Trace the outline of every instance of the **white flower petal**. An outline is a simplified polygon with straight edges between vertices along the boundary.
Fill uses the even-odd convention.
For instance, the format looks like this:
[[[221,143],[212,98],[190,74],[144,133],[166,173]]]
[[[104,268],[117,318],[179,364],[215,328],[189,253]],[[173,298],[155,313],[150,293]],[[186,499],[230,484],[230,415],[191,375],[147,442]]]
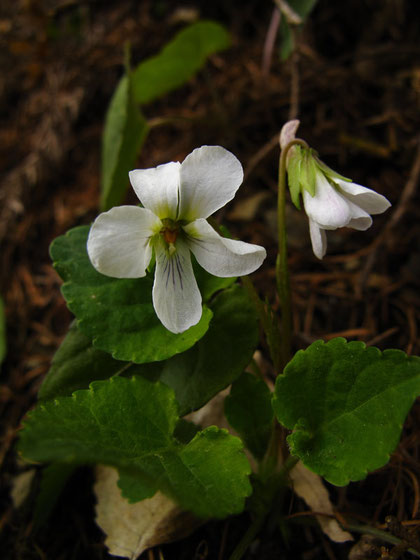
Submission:
[[[229,277],[240,276],[248,274],[260,267],[266,256],[266,252],[263,247],[239,241],[223,238],[203,219],[199,219],[183,227],[188,236],[188,244],[199,264],[208,272],[219,277]]]
[[[314,254],[318,259],[322,259],[325,255],[327,247],[327,242],[326,233],[324,229],[320,228],[318,224],[309,218],[309,224],[311,241]]]
[[[177,215],[181,164],[178,162],[170,162],[154,168],[133,170],[129,172],[130,181],[136,194],[144,207],[149,209],[161,219],[167,218],[176,219]]]
[[[202,314],[201,297],[193,271],[188,246],[179,238],[176,242],[176,251],[170,256],[163,241],[156,245],[156,267],[154,284],[152,293],[153,303],[157,316],[165,327],[173,333],[181,333],[199,322]]]
[[[352,218],[348,224],[347,223],[347,227],[355,229],[360,231],[364,231],[368,229],[372,224],[372,219],[369,215],[366,217],[358,217]]]
[[[334,180],[338,185],[344,196],[352,202],[370,214],[380,214],[387,210],[392,204],[383,196],[370,189],[354,183],[348,182],[335,178]]]
[[[181,166],[181,174],[180,196],[178,218],[184,220],[191,221],[198,218],[206,218],[223,206],[232,199],[243,180],[243,172],[241,163],[232,153],[219,146],[203,146],[196,149],[186,157]]]
[[[351,215],[351,218],[346,226],[354,229],[363,231],[369,228],[372,224],[372,218],[367,212],[357,205],[350,201],[348,201],[350,211]]]
[[[97,217],[90,230],[87,243],[87,251],[92,264],[96,270],[105,275],[117,278],[136,278],[145,276],[145,272],[151,258],[152,252],[149,241],[151,236],[159,231],[162,226],[161,222],[150,210],[133,206],[119,206],[101,214]]]
[[[322,173],[317,173],[316,186],[316,192],[314,198],[304,189],[303,196],[305,210],[309,218],[317,223],[324,229],[331,230],[347,226],[352,217],[350,206],[351,203],[344,198],[328,181]]]

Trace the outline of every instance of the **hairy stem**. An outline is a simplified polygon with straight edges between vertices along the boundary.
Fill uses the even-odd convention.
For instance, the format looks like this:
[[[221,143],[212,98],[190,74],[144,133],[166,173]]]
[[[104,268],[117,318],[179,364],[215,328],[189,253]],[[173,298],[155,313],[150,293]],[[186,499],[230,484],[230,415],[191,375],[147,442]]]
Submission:
[[[277,290],[281,307],[281,340],[280,344],[281,364],[282,369],[290,359],[291,355],[291,342],[292,326],[291,307],[290,284],[287,257],[287,242],[286,219],[285,213],[286,205],[286,188],[287,156],[289,151],[294,145],[298,145],[308,148],[307,143],[301,139],[293,139],[282,149],[280,154],[278,184],[278,207],[277,212],[278,234],[278,254],[276,264],[276,282]]]

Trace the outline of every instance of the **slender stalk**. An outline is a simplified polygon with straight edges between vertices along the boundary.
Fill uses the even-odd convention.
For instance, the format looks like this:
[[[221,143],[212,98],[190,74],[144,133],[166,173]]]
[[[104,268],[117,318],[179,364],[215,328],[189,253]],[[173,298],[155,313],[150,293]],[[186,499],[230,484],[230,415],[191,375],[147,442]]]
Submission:
[[[286,219],[285,213],[286,205],[286,185],[287,155],[291,147],[298,145],[308,148],[307,143],[301,139],[293,139],[282,149],[280,154],[278,184],[278,207],[277,211],[278,233],[278,254],[276,264],[276,285],[281,307],[281,323],[282,327],[281,334],[281,354],[282,368],[286,365],[291,356],[291,339],[292,327],[291,308],[290,283],[287,256],[287,242]]]
[[[268,482],[271,490],[270,494],[271,498],[270,503],[267,504],[264,509],[260,510],[253,520],[251,524],[242,538],[237,545],[230,557],[229,560],[240,560],[254,540],[267,517],[272,506],[272,502],[278,494],[279,489],[286,484],[287,477],[289,472],[298,461],[298,457],[289,456],[279,471],[272,477],[268,474]]]
[[[277,319],[273,315],[271,308],[263,302],[259,296],[251,279],[247,276],[243,276],[241,279],[242,283],[255,305],[260,321],[262,328],[264,331],[275,371],[278,372],[280,365],[280,354]]]
[[[342,527],[350,531],[357,532],[361,534],[369,534],[391,544],[399,545],[402,541],[401,539],[391,534],[381,530],[377,528],[366,525],[360,525],[349,523]],[[409,546],[406,551],[419,558],[420,558],[420,552],[416,550]]]
[[[279,372],[280,362],[280,352],[277,320],[272,311],[271,307],[262,301],[250,277],[248,276],[242,276],[241,279],[242,283],[255,305],[259,317],[260,323],[265,334],[269,348],[271,358],[276,372]],[[207,219],[214,229],[224,238],[223,232],[218,223],[211,217]]]
[[[260,529],[265,519],[266,515],[260,515],[255,518],[238,544],[229,558],[229,560],[240,560],[254,540]]]

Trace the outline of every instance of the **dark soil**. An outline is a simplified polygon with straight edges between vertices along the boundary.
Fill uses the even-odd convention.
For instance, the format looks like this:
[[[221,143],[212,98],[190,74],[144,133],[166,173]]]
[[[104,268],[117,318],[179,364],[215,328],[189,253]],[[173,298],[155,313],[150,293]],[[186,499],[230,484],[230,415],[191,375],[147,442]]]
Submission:
[[[290,258],[295,334],[295,350],[319,338],[329,339],[338,335],[378,346],[399,348],[410,354],[419,354],[418,313],[420,306],[420,212],[418,186],[420,171],[420,25],[417,0],[350,0],[346,2],[319,1],[299,37],[292,58],[282,63],[275,48],[268,73],[262,70],[263,49],[274,6],[270,1],[190,2],[202,18],[212,18],[224,24],[233,36],[232,48],[211,57],[207,65],[187,85],[145,108],[147,118],[180,116],[185,118],[152,130],[138,162],[139,169],[182,158],[202,144],[220,144],[233,151],[245,166],[246,180],[234,202],[220,215],[236,237],[266,246],[270,257],[254,279],[262,293],[274,293],[276,179],[278,159],[277,134],[291,116],[302,120],[299,132],[334,170],[385,195],[394,207],[376,218],[367,233],[344,229],[329,233],[327,258],[319,262],[311,252],[306,217],[289,204]],[[0,387],[2,483],[0,501],[1,559],[39,560],[108,559],[103,535],[94,522],[93,473],[83,468],[70,479],[47,526],[34,535],[32,527],[33,494],[17,512],[11,507],[10,490],[14,477],[25,469],[14,451],[21,418],[35,404],[37,391],[72,318],[60,294],[60,282],[49,261],[48,247],[53,238],[76,225],[89,223],[98,213],[101,134],[107,105],[122,71],[124,42],[130,40],[134,64],[158,51],[184,24],[175,18],[184,3],[147,0],[93,1],[25,0],[1,3],[0,11],[0,68],[3,78],[0,88],[0,168],[3,176],[0,186],[0,290],[6,304],[8,353],[1,370]],[[391,514],[398,521],[393,534],[420,527],[419,405],[415,405],[407,420],[403,436],[388,465],[364,481],[342,489],[329,489],[340,517],[356,519],[359,523],[385,528],[385,518]],[[270,519],[248,553],[248,559],[346,559],[352,545],[332,543],[324,536],[304,504],[290,493],[283,497],[282,516]],[[246,514],[226,522],[210,522],[187,539],[145,554],[148,559],[226,559],[250,523]],[[375,545],[362,558],[407,558],[413,556],[391,546]],[[260,205],[249,212],[248,198],[264,192]]]

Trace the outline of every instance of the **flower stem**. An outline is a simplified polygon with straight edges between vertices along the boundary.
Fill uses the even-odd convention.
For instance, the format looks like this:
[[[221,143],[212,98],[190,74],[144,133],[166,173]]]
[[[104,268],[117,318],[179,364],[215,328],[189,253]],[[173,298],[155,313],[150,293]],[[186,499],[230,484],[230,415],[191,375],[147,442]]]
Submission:
[[[287,257],[287,242],[286,219],[285,213],[286,205],[286,187],[287,155],[291,147],[298,145],[308,148],[307,144],[304,140],[296,138],[291,141],[282,149],[280,154],[278,184],[278,207],[277,211],[278,231],[278,254],[276,264],[276,282],[277,290],[281,307],[281,341],[280,345],[281,361],[281,367],[284,368],[291,356],[291,342],[292,326],[291,307],[290,284]]]
[[[260,515],[254,519],[254,520],[248,528],[246,532],[235,548],[229,559],[230,560],[240,560],[254,540],[260,529],[265,519],[265,515]]]
[[[298,457],[289,456],[279,471],[272,476],[269,475],[265,483],[269,485],[269,490],[270,500],[265,506],[258,511],[244,535],[235,548],[229,559],[230,560],[240,560],[254,540],[271,510],[273,502],[277,496],[280,489],[286,485],[288,474],[298,461]]]
[[[278,342],[279,338],[278,333],[278,326],[277,319],[268,303],[263,302],[259,296],[251,279],[247,276],[243,276],[241,279],[243,285],[247,291],[255,306],[259,317],[262,328],[264,331],[275,371],[278,371],[280,366],[280,355]]]

